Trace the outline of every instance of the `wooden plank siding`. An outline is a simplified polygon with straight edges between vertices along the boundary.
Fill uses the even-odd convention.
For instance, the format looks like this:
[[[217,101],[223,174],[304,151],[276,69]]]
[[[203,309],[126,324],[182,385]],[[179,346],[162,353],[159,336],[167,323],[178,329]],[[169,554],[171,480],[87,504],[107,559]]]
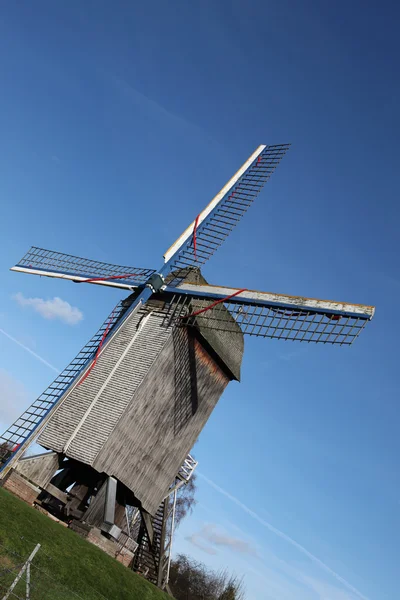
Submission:
[[[67,394],[38,439],[39,444],[91,465],[132,398],[136,389],[151,366],[167,339],[171,335],[170,331],[159,326],[160,316],[151,314],[145,326],[138,331],[141,320],[148,316],[144,309],[129,317],[101,354],[93,370],[81,385],[75,385]],[[125,357],[117,367],[118,362],[125,351],[127,351]],[[135,342],[131,343],[136,333]],[[112,372],[111,378],[106,382]]]
[[[229,381],[228,377],[214,361],[195,337],[196,331],[189,329],[175,329],[174,336],[178,335],[189,345],[193,344],[193,354],[185,363],[181,362],[179,369],[185,368],[186,374],[176,373],[175,366],[176,343],[172,336],[162,351],[153,368],[144,379],[127,409],[94,462],[94,468],[100,472],[104,472],[115,477],[132,490],[143,506],[151,515],[155,514],[164,496],[185,458],[190,451]],[[182,398],[180,384],[185,379],[193,382],[190,386],[186,387]]]
[[[58,454],[53,452],[43,454],[34,456],[23,457],[16,465],[15,470],[33,483],[40,487],[44,487],[48,484],[60,465],[60,458]]]

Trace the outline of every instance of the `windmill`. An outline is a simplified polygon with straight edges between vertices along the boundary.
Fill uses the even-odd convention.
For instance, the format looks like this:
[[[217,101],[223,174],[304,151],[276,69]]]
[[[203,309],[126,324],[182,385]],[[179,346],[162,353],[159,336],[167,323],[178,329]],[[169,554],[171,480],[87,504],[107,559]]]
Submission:
[[[114,287],[128,291],[130,295],[117,305],[96,334],[50,386],[0,438],[0,477],[4,485],[16,493],[27,495],[58,511],[80,528],[89,524],[118,539],[127,505],[137,508],[131,525],[137,528],[136,570],[146,567],[149,578],[162,587],[167,583],[177,488],[189,480],[197,464],[189,453],[223,391],[230,380],[239,380],[244,335],[304,342],[351,345],[374,314],[374,307],[209,285],[199,271],[238,223],[288,150],[288,145],[261,145],[165,253],[163,266],[158,270],[109,264],[33,247],[12,270],[84,283]],[[23,457],[25,451],[34,440],[51,452],[35,457]]]

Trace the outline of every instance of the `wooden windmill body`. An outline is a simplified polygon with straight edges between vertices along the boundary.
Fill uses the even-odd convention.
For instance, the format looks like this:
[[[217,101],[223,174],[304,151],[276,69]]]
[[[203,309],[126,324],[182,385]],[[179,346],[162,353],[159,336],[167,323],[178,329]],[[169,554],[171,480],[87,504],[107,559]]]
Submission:
[[[164,255],[165,262],[159,271],[107,264],[33,247],[12,270],[87,283],[117,287],[130,292],[129,297],[119,303],[97,333],[53,383],[0,438],[0,481],[15,492],[29,483],[33,498],[78,523],[77,527],[95,526],[116,540],[126,520],[126,506],[136,507],[137,550],[133,564],[136,569],[146,567],[149,578],[162,587],[167,586],[177,488],[189,479],[197,463],[188,455],[229,381],[240,379],[244,334],[287,340],[347,345],[351,344],[374,314],[374,307],[208,285],[199,269],[228,236],[276,168],[289,146],[259,147]],[[35,459],[22,456],[34,440],[51,452]]]
[[[244,336],[201,328],[201,324],[194,328],[165,326],[164,304],[170,299],[164,295],[150,301],[129,314],[122,324],[109,339],[90,374],[85,379],[85,371],[77,382],[70,387],[63,400],[52,414],[37,441],[42,446],[68,458],[93,468],[96,472],[114,477],[134,495],[140,507],[154,516],[185,459],[192,448],[212,411],[230,380],[239,379]],[[198,282],[201,274],[195,270],[189,280]],[[125,302],[125,311],[134,299],[134,295]],[[231,318],[226,310],[226,319]]]

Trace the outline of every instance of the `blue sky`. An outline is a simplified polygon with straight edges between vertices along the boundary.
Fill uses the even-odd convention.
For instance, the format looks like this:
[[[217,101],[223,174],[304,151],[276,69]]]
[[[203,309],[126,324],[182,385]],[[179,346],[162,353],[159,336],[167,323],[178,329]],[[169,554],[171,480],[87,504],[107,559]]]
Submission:
[[[215,567],[226,566],[244,576],[249,600],[393,600],[398,598],[399,516],[398,356],[396,302],[400,289],[398,250],[399,77],[398,6],[389,2],[250,2],[228,1],[131,3],[94,1],[59,3],[41,1],[3,4],[0,13],[0,64],[1,178],[0,329],[37,355],[28,352],[3,333],[0,337],[0,423],[5,425],[48,385],[57,369],[63,368],[102,322],[121,295],[119,291],[18,275],[8,271],[31,244],[114,263],[158,268],[163,252],[260,143],[292,143],[292,148],[250,212],[203,272],[211,283],[377,305],[376,317],[352,348],[299,345],[267,340],[247,339],[241,384],[231,383],[193,450],[199,461],[198,506],[178,531],[175,547]]]

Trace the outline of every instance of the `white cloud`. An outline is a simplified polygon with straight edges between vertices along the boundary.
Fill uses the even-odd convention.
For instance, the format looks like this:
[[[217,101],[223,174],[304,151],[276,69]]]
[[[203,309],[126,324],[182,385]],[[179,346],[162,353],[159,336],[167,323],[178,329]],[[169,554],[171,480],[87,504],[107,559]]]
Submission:
[[[190,542],[208,554],[217,554],[215,547],[228,549],[237,553],[256,556],[257,553],[254,547],[248,542],[238,537],[234,537],[225,533],[221,528],[214,524],[205,524],[199,531],[194,533],[186,538]]]
[[[198,533],[194,533],[191,535],[186,537],[186,540],[204,552],[211,555],[215,555],[217,554],[217,550],[216,550],[202,541],[202,540]]]
[[[220,531],[213,525],[206,525],[203,530],[203,536],[211,543],[217,546],[221,546],[229,548],[236,552],[248,554],[255,554],[255,550],[251,547],[249,543],[239,538],[227,535],[221,531]]]
[[[45,300],[41,298],[25,298],[21,292],[16,293],[13,297],[19,305],[23,307],[30,307],[44,318],[51,320],[58,319],[70,325],[74,325],[80,322],[83,318],[83,313],[76,307],[71,306],[67,301],[65,301],[58,297],[54,297],[53,299]]]
[[[22,383],[13,377],[4,369],[0,368],[0,422],[4,425],[8,425],[12,422],[25,410],[29,403],[29,396],[28,392]]]

